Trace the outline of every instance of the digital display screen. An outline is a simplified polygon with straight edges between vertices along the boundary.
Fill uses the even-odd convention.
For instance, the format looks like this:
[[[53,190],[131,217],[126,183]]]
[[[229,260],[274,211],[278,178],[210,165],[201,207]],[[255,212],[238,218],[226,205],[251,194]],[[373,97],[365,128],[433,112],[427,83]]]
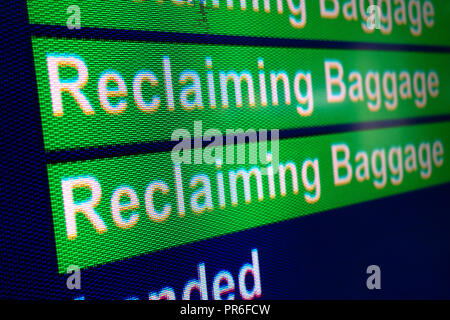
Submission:
[[[444,0],[29,0],[9,5],[10,18],[17,26],[7,26],[12,39],[8,51],[7,91],[12,94],[7,115],[1,117],[5,134],[4,172],[7,189],[2,228],[2,299],[128,300],[290,300],[317,299],[450,299],[450,235],[449,231],[450,153],[450,1]]]

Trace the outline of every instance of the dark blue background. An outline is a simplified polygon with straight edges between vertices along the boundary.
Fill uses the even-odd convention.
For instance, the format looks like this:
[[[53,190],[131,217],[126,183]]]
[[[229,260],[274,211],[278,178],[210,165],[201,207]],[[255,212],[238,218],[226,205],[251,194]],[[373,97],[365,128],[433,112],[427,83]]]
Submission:
[[[2,106],[1,110],[2,158],[2,210],[0,228],[1,245],[0,250],[0,298],[72,298],[83,295],[87,298],[147,298],[148,293],[164,286],[174,287],[178,297],[185,282],[197,275],[197,263],[205,262],[210,297],[212,277],[221,269],[229,270],[237,281],[237,272],[244,263],[251,262],[250,250],[258,247],[261,273],[262,299],[344,298],[450,298],[450,227],[449,206],[450,184],[426,189],[279,223],[101,266],[82,271],[82,290],[77,292],[66,289],[66,276],[58,274],[46,168],[45,163],[54,159],[51,154],[44,153],[30,38],[30,34],[72,36],[69,31],[60,28],[27,26],[25,1],[15,1],[2,8],[5,19],[4,28],[7,47],[2,52]],[[76,36],[177,41],[236,43],[250,43],[262,45],[315,46],[328,46],[375,49],[374,45],[299,41],[293,42],[271,39],[174,35],[155,33],[82,29]],[[372,264],[381,266],[381,290],[368,290],[365,285],[367,276],[366,267]],[[108,156],[108,149],[90,151],[70,151],[68,158],[94,152],[89,157]],[[424,47],[385,45],[385,50],[431,50]],[[312,130],[307,132],[284,133],[297,136],[325,133]],[[403,121],[389,125],[405,125],[414,121]],[[431,48],[437,51],[448,51],[448,48]],[[136,153],[146,151],[138,145]],[[134,149],[126,146],[126,153]],[[348,126],[348,130],[361,129]]]

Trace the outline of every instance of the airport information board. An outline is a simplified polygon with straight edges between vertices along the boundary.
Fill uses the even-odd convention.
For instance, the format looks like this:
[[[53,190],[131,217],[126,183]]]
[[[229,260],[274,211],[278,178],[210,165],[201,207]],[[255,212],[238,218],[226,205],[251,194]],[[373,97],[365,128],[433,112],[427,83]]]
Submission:
[[[31,42],[49,188],[58,273],[65,274],[72,265],[88,271],[136,259],[229,235],[236,236],[277,226],[280,222],[293,221],[337,209],[444,185],[450,183],[450,50],[450,0],[106,0],[27,0],[28,16],[32,33]],[[269,267],[264,264],[264,247],[241,253],[251,264],[256,281],[253,290],[242,290],[241,299],[263,297]],[[256,265],[267,273],[256,276]],[[222,298],[216,286],[214,298]],[[198,275],[204,271],[199,263]],[[176,298],[166,292],[166,298]]]

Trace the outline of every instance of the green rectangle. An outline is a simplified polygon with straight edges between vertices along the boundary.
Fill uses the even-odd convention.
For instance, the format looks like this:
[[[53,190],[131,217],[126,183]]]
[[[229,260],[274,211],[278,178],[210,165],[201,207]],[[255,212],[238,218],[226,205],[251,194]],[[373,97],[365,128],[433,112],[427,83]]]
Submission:
[[[107,1],[85,0],[76,3],[70,0],[28,0],[29,19],[32,24],[47,24],[65,26],[72,26],[76,22],[73,15],[75,11],[66,12],[71,5],[79,5],[81,27],[161,31],[189,33],[307,39],[413,44],[442,45],[450,45],[448,34],[449,26],[450,3],[446,0],[389,0],[380,2],[380,28],[371,30],[366,29],[367,11],[370,5],[370,1],[355,0],[356,8],[345,6],[347,18],[344,17],[344,5],[352,0],[335,0],[339,5],[337,18],[327,18],[322,13],[319,0],[301,1],[297,0],[268,0],[269,8],[265,8],[263,0],[256,1],[259,11],[254,11],[254,0],[217,0],[218,7],[213,7],[213,1],[206,0],[206,8],[200,7],[200,0],[144,0],[140,1],[124,0],[111,0]],[[325,7],[331,16],[334,8],[333,1],[325,0]],[[233,10],[227,7],[228,2],[233,3]],[[282,4],[282,11],[278,9],[278,3]],[[241,10],[244,2],[247,10]],[[305,5],[304,11],[301,4]]]
[[[227,129],[285,129],[448,114],[450,102],[450,75],[448,71],[450,55],[441,53],[426,53],[308,49],[211,45],[180,44],[34,38],[33,45],[45,146],[49,150],[144,142],[159,140],[169,140],[176,129],[185,128],[191,131],[195,121],[202,121],[203,130],[214,128],[223,131]],[[123,97],[111,97],[106,100],[113,108],[123,101],[125,108],[119,113],[106,112],[99,99],[99,79],[108,77],[105,73],[114,74],[124,81]],[[333,102],[328,98],[325,65],[334,61],[341,63],[346,95],[342,101]],[[143,101],[138,109],[133,83],[144,72],[152,72],[158,83],[152,87],[148,81],[140,85]],[[237,99],[232,77],[228,80],[226,90],[222,90],[220,77],[232,72],[237,76],[247,71],[247,78],[243,78],[241,90],[242,104]],[[69,93],[61,89],[65,82],[78,84],[80,94],[88,100],[92,112],[81,108],[81,98],[75,99],[75,93]],[[303,102],[300,95],[307,96],[307,82],[298,75],[310,73],[312,98]],[[62,100],[60,114],[51,98],[51,86]],[[166,80],[163,64],[164,59],[170,61],[172,81]],[[161,103],[158,108],[142,108],[143,103],[150,104],[155,94]],[[253,103],[249,94],[248,78],[253,81]],[[198,78],[197,97],[191,90],[196,76]],[[338,95],[342,88],[335,84],[331,87],[333,95]],[[88,76],[85,84],[81,83],[84,67]],[[173,88],[173,106],[169,97],[170,82]],[[209,86],[208,75],[211,71],[214,86]],[[107,89],[117,88],[117,84],[110,81]],[[338,76],[338,69],[332,68],[331,77]],[[271,87],[272,79],[278,79],[276,89]],[[51,73],[47,59],[55,62]],[[63,66],[77,61],[78,67]],[[182,96],[187,96],[187,102],[182,103]],[[275,77],[284,72],[286,77]],[[212,67],[207,68],[209,57]],[[211,100],[213,91],[216,104]],[[50,73],[54,80],[50,86]],[[377,82],[379,95],[375,95]]]
[[[279,170],[275,170],[272,192],[269,173],[261,176],[262,195],[257,193],[257,179],[251,175],[249,182],[250,197],[245,201],[243,177],[236,179],[236,199],[232,200],[232,179],[230,172],[237,173],[241,170],[268,168],[267,164],[250,165],[247,151],[245,164],[225,164],[219,169],[210,164],[180,164],[181,179],[176,175],[170,153],[140,155],[48,165],[48,171],[59,271],[64,272],[68,265],[74,264],[84,268],[134,256],[306,215],[448,182],[450,181],[450,165],[446,155],[450,149],[450,122],[412,126],[281,140],[279,147],[280,164],[287,167],[289,163],[295,167],[298,189],[294,192],[292,171],[286,171],[284,196]],[[123,187],[133,188],[140,206],[121,213],[126,222],[112,216],[111,203],[112,193]],[[94,226],[83,213],[76,210],[76,232],[66,227],[66,215],[70,216],[72,202],[75,206],[95,200],[99,200],[91,206],[102,220],[105,228],[102,233],[101,225]],[[345,162],[344,144],[348,148],[352,177],[345,183],[345,178],[349,176],[345,164],[335,168],[338,179],[334,176],[332,148],[336,148],[336,161]],[[220,206],[220,185],[217,172],[222,172],[224,184],[224,207]],[[164,206],[170,206],[170,213],[166,216],[160,214]],[[176,181],[180,182],[184,200],[181,200]],[[135,223],[125,224],[133,215],[138,217]],[[209,183],[211,192],[199,193]],[[204,182],[191,186],[194,177]],[[124,197],[119,203],[126,205],[130,198]],[[92,190],[101,191],[101,196],[97,199]],[[63,200],[63,179],[65,187],[66,206]],[[166,185],[167,192],[153,187]],[[273,143],[270,149],[273,155],[275,151]],[[316,171],[311,164],[317,161]],[[152,192],[146,194],[146,190],[157,190]]]

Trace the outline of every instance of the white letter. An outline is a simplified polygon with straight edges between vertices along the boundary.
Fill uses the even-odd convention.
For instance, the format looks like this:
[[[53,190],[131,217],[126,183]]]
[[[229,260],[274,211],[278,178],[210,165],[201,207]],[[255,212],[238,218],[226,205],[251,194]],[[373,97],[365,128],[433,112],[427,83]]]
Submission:
[[[160,100],[159,96],[155,94],[152,98],[150,103],[145,102],[142,95],[142,83],[145,81],[150,83],[152,87],[158,86],[158,81],[156,77],[152,72],[148,71],[140,71],[135,77],[133,81],[133,91],[135,102],[137,106],[141,111],[150,113],[154,112],[159,108],[160,104]]]
[[[441,167],[443,165],[444,159],[443,157],[444,151],[442,143],[440,140],[438,140],[434,142],[433,147],[433,160],[435,164],[437,167]]]
[[[410,28],[411,34],[415,36],[419,36],[420,35],[422,30],[421,17],[420,2],[417,0],[410,0],[408,7],[409,18],[411,22],[412,26]],[[413,15],[413,10],[415,6],[416,16],[415,18]]]
[[[76,213],[83,213],[93,225],[95,230],[100,234],[107,231],[107,228],[105,224],[94,208],[97,206],[100,201],[102,192],[100,184],[96,178],[92,176],[81,176],[73,178],[66,178],[61,180],[63,200],[67,233],[67,237],[71,240],[77,238]],[[92,195],[90,199],[82,202],[75,203],[74,201],[73,188],[86,188],[90,190]]]
[[[349,162],[350,154],[348,146],[345,144],[336,144],[332,146],[332,159],[333,165],[334,183],[336,186],[343,185],[350,183],[352,176],[352,168]],[[347,172],[345,176],[341,178],[339,175],[339,168],[345,168]],[[338,161],[337,154],[339,152],[344,152],[344,159]]]
[[[306,190],[307,191],[311,192],[315,191],[315,194],[307,193],[305,191],[305,200],[309,203],[313,203],[317,202],[320,198],[321,194],[321,188],[319,170],[319,163],[317,158],[313,160],[307,160],[303,163],[302,168],[302,179],[303,185]],[[312,184],[308,178],[308,169],[310,166],[313,170],[314,174],[314,179]]]
[[[403,178],[403,167],[402,152],[401,147],[393,147],[389,149],[388,160],[390,170],[393,175],[390,179],[393,185],[398,185],[402,182]],[[397,158],[397,165],[394,164],[394,156],[398,157]]]
[[[434,13],[435,15],[433,4],[429,1],[425,1],[423,5],[423,9],[424,13],[423,15],[424,21],[426,26],[430,28],[434,26]],[[432,17],[431,18],[431,19],[428,18]]]
[[[435,71],[431,71],[428,76],[428,91],[430,95],[430,96],[434,98],[438,96],[439,92],[439,79],[437,74]]]
[[[384,101],[385,105],[388,110],[395,110],[397,107],[398,102],[397,89],[396,75],[395,72],[385,72],[383,76],[383,91],[387,99],[391,99],[391,101]],[[388,88],[388,80],[390,80],[391,84],[391,89]]]
[[[234,300],[235,296],[233,292],[231,291],[234,291],[235,285],[234,280],[230,272],[229,272],[225,270],[221,270],[215,277],[213,283],[213,295],[215,300],[222,300],[222,299],[221,295],[225,294],[229,294],[228,295],[226,299],[229,300]],[[225,282],[225,285],[221,285],[221,282]]]
[[[184,289],[183,293],[182,300],[190,300],[191,292],[195,289],[199,291],[200,293],[201,300],[206,300],[208,299],[207,290],[205,267],[204,263],[200,263],[197,268],[198,268],[198,280],[196,279],[189,280]]]
[[[385,150],[383,149],[377,149],[373,151],[371,158],[371,162],[373,174],[375,178],[374,182],[374,186],[378,189],[379,189],[383,188],[386,184],[387,180],[386,169],[386,163]],[[379,169],[377,166],[377,158],[379,158],[381,162],[381,166]],[[381,181],[377,180],[376,179],[378,179],[381,178]]]
[[[115,71],[108,71],[101,75],[98,81],[98,94],[101,106],[107,113],[112,114],[119,114],[124,112],[127,107],[127,103],[125,99],[120,99],[116,106],[112,106],[107,98],[112,97],[122,97],[127,96],[127,90],[125,82],[121,75]],[[111,90],[108,89],[108,81],[112,81],[116,83],[118,88]]]
[[[330,18],[334,19],[338,17],[339,13],[339,5],[337,1],[338,0],[320,0],[320,9],[321,17],[324,18]],[[328,9],[327,10],[325,1],[332,1],[333,3],[333,9]]]
[[[306,17],[305,0],[299,0],[299,4],[296,8],[294,4],[293,5],[293,0],[287,0],[289,9],[292,14],[289,16],[289,20],[291,24],[294,28],[303,28],[306,24]],[[299,21],[295,18],[300,14],[301,14],[301,17]]]
[[[116,225],[124,229],[132,227],[136,224],[139,218],[139,213],[134,213],[130,215],[128,219],[124,219],[121,214],[122,211],[130,210],[134,210],[138,209],[140,205],[137,194],[131,187],[124,186],[116,189],[113,193],[111,200],[111,211],[113,219]],[[126,196],[130,199],[128,204],[123,204],[119,201],[123,196]]]
[[[163,194],[167,194],[169,191],[169,187],[162,181],[155,181],[147,186],[145,194],[145,201],[146,209],[147,213],[151,220],[158,222],[162,222],[166,220],[169,216],[172,208],[170,204],[166,204],[163,208],[162,212],[157,212],[154,207],[153,200],[153,195],[156,190],[160,190]]]
[[[296,73],[294,81],[294,90],[295,96],[299,104],[297,106],[297,112],[302,116],[308,116],[312,114],[314,105],[313,101],[312,86],[311,73],[307,71],[306,75],[300,71]],[[304,80],[306,84],[306,95],[302,95],[300,88],[300,80]],[[301,104],[305,105],[306,103],[308,104],[306,110]]]
[[[244,300],[248,300],[252,299],[256,297],[260,297],[262,293],[261,286],[260,274],[259,265],[258,255],[258,251],[256,248],[251,250],[252,260],[252,265],[247,263],[242,266],[239,272],[239,288],[241,295]],[[245,278],[248,272],[253,275],[254,282],[252,290],[248,290],[246,285]]]
[[[370,100],[374,100],[375,98],[375,104],[371,102],[367,102],[367,105],[370,111],[374,112],[379,110],[381,105],[380,88],[379,73],[377,72],[373,72],[369,71],[366,75],[365,81],[365,85],[368,99]],[[371,81],[373,78],[375,85],[375,92],[372,92],[371,87]]]
[[[338,61],[325,61],[326,86],[327,98],[328,102],[332,103],[336,102],[340,102],[344,101],[346,94],[346,88],[344,82],[342,81],[343,75],[343,69],[342,64]],[[333,84],[339,86],[340,90],[339,94],[335,95],[333,93],[332,88]],[[337,69],[338,75],[332,78],[330,72],[330,68]]]
[[[413,84],[414,92],[417,97],[415,100],[415,103],[418,108],[422,108],[425,107],[427,101],[425,77],[425,73],[416,71],[414,74],[413,79]],[[420,89],[418,85],[420,79]]]
[[[423,179],[427,179],[431,176],[432,170],[431,158],[430,149],[430,144],[428,143],[421,143],[419,146],[418,153],[419,163],[421,167],[421,169],[420,174]],[[425,158],[424,155],[424,150],[425,152]]]
[[[72,56],[57,56],[47,55],[47,63],[51,96],[53,112],[53,116],[63,116],[64,112],[63,111],[61,92],[69,92],[75,99],[85,115],[91,115],[95,113],[88,100],[85,95],[81,91],[88,81],[88,71],[84,61],[79,58]],[[69,67],[77,69],[78,77],[75,81],[61,81],[59,74],[59,67]]]

